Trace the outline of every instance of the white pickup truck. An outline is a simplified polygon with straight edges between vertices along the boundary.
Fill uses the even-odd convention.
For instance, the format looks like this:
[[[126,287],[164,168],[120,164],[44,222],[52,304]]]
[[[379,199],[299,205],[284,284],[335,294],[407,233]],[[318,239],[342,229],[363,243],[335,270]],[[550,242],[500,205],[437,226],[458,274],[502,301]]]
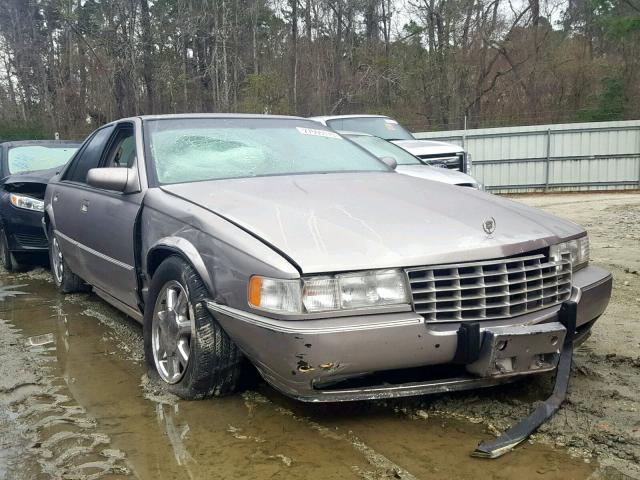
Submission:
[[[411,133],[394,119],[381,115],[340,115],[336,116],[319,116],[310,118],[337,131],[362,132],[385,139],[401,147],[417,157],[432,165],[440,166],[470,174],[471,168],[471,156],[460,146],[449,143],[415,138]]]

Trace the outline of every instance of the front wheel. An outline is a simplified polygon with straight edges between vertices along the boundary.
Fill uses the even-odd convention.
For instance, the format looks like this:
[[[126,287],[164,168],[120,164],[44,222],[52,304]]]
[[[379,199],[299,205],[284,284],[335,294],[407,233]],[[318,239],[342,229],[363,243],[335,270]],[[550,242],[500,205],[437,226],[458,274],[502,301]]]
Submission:
[[[145,356],[150,372],[168,385],[170,391],[185,399],[199,399],[215,395],[220,396],[233,393],[237,390],[242,368],[242,354],[204,305],[207,295],[207,289],[192,266],[179,257],[171,256],[158,267],[151,282],[148,306],[145,310],[143,332],[144,330]]]
[[[14,271],[19,269],[21,265],[16,259],[15,255],[9,250],[8,240],[6,232],[4,228],[0,227],[0,262],[4,268],[8,271]]]

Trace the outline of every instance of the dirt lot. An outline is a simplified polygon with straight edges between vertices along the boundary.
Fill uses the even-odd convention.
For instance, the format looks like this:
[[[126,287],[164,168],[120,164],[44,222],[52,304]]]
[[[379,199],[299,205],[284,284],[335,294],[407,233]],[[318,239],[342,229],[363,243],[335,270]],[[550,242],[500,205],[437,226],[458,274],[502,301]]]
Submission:
[[[521,479],[640,478],[640,193],[519,196],[516,200],[538,206],[584,225],[590,231],[593,262],[614,271],[614,293],[609,309],[596,325],[593,336],[576,352],[569,397],[559,413],[528,442],[499,460],[470,459],[469,454],[480,440],[493,436],[530,411],[533,403],[550,393],[551,375],[489,390],[399,401],[316,406],[290,401],[263,384],[234,397],[196,402],[182,402],[147,382],[144,373],[140,327],[92,295],[59,296],[46,270],[39,268],[16,274],[0,272],[0,479],[64,478],[219,479],[238,478],[357,478],[374,479],[397,478],[516,478]]]

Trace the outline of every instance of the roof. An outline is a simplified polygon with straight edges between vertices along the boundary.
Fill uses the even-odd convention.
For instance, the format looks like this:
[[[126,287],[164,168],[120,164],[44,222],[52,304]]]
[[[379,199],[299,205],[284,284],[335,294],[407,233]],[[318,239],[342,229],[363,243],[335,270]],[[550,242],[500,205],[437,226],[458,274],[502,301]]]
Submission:
[[[249,119],[284,119],[309,120],[305,118],[296,116],[276,115],[271,115],[252,113],[183,113],[181,114],[169,114],[149,115],[145,115],[129,118],[138,118],[144,121],[152,120],[171,119],[205,118],[226,118]],[[123,118],[110,123],[118,122],[123,120],[127,120],[127,118]]]

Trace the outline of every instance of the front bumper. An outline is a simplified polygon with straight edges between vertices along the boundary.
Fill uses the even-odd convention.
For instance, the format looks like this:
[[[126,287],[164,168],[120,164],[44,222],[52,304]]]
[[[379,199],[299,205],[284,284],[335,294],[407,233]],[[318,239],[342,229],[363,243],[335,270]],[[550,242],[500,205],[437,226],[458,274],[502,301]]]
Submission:
[[[15,252],[33,252],[31,253],[46,252],[48,249],[48,243],[43,228],[42,220],[44,216],[42,212],[33,211],[22,209],[8,205],[3,208],[2,214],[3,224],[8,242],[9,250]]]
[[[269,383],[285,394],[303,401],[321,402],[401,397],[490,386],[510,381],[528,372],[515,372],[506,375],[481,377],[470,373],[461,365],[453,364],[458,348],[458,333],[461,323],[426,323],[422,317],[414,312],[368,315],[302,321],[276,320],[208,301],[207,306],[225,330],[254,364]],[[590,266],[574,273],[571,299],[577,303],[576,345],[586,339],[594,322],[605,310],[611,294],[612,278],[610,273],[598,267]],[[559,305],[510,319],[481,322],[481,332],[508,326],[530,326],[558,321]],[[380,376],[380,372],[410,372],[411,375],[392,375],[393,381]],[[376,384],[375,378],[385,378]],[[555,366],[537,371],[552,370]]]

